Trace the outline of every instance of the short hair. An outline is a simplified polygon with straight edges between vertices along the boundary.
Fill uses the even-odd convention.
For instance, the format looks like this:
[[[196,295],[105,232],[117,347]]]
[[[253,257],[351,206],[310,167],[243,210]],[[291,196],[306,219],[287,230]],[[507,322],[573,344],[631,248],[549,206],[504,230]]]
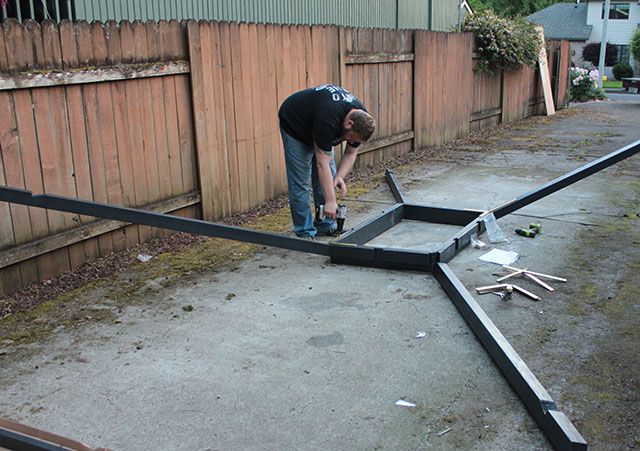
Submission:
[[[363,141],[367,142],[375,130],[376,122],[374,118],[368,112],[358,109],[354,109],[349,115],[349,119],[353,120],[352,130],[358,134],[362,139]]]

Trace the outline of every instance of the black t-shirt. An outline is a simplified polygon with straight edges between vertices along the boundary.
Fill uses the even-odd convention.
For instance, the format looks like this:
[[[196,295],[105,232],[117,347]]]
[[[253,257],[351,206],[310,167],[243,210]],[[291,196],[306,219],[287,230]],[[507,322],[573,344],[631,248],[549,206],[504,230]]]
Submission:
[[[284,101],[279,110],[280,125],[285,132],[299,141],[311,146],[316,145],[326,153],[331,153],[332,147],[343,141],[341,137],[343,121],[349,111],[354,108],[366,111],[364,105],[345,89],[337,86],[326,84],[294,93]],[[361,143],[351,143],[352,147],[356,147]]]

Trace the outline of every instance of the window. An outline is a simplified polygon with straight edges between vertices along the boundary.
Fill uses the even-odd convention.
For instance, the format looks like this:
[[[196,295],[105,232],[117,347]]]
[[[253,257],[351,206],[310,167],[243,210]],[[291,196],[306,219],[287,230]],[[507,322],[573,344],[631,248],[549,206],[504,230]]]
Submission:
[[[630,3],[614,3],[610,3],[609,15],[609,19],[616,20],[629,20]],[[605,5],[603,2],[602,13],[601,18],[604,19],[604,9]]]
[[[21,21],[28,19],[33,19],[40,22],[46,19],[52,19],[58,22],[63,19],[73,19],[73,14],[74,0],[8,0],[5,7],[0,7],[0,23],[8,18],[15,18]]]
[[[615,45],[617,53],[617,63],[624,63],[629,64],[630,62],[630,49],[628,45]]]

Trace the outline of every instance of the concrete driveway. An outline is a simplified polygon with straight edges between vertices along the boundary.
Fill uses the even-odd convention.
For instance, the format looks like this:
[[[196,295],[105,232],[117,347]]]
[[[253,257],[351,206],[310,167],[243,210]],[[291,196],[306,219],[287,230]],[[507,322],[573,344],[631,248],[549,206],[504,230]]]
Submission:
[[[4,341],[0,355],[0,415],[90,444],[120,450],[264,450],[551,449],[550,444],[431,274],[332,265],[327,258],[264,247],[242,263],[164,284],[164,275],[150,278],[126,295],[131,299],[123,308],[114,295],[118,287],[137,277],[135,268],[91,289],[73,294],[75,302],[112,313],[106,320],[71,327],[63,325],[45,339],[25,345]],[[497,221],[508,241],[494,244],[481,236],[489,247],[515,251],[521,256],[515,265],[569,279],[551,294],[525,279],[517,282],[543,298],[539,303],[518,295],[507,301],[489,294],[475,297],[593,449],[623,449],[640,446],[636,418],[640,413],[638,312],[640,157],[635,156]],[[639,138],[640,102],[599,102],[575,106],[551,118],[539,117],[487,130],[426,154],[421,164],[393,169],[410,202],[457,208],[490,209]],[[452,230],[408,220],[374,240],[371,244],[413,249],[431,249]],[[477,260],[486,250],[467,248],[449,264],[468,289],[494,283],[501,267]],[[350,228],[389,207],[383,203],[348,202]],[[385,203],[393,197],[383,182],[360,199]],[[533,239],[514,235],[513,230],[534,222],[542,225],[542,234]],[[403,399],[416,407],[395,405]]]

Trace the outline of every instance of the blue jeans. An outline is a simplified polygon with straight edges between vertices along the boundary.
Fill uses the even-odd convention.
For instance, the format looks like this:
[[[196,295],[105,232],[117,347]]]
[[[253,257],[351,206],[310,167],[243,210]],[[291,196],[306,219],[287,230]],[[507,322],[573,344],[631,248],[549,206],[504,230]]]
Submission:
[[[334,221],[330,219],[315,221],[311,208],[311,197],[310,180],[313,187],[314,206],[324,205],[325,201],[319,181],[314,148],[295,139],[281,129],[281,133],[284,147],[290,209],[295,232],[298,237],[314,236],[319,232],[329,231],[333,227]],[[332,151],[330,166],[333,175],[335,178],[336,169]]]

